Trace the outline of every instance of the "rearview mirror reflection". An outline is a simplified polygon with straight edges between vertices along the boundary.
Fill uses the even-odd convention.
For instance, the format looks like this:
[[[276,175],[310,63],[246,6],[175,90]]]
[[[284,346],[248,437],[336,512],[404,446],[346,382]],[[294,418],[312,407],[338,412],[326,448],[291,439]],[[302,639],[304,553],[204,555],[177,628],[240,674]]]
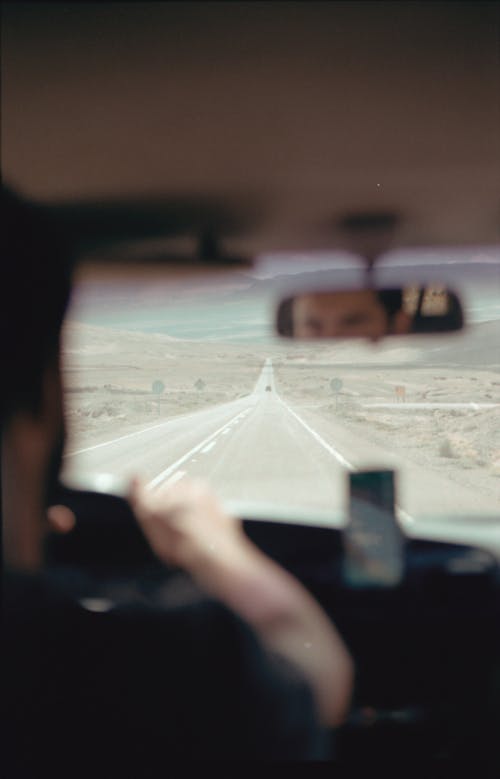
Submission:
[[[276,330],[282,336],[300,339],[320,339],[361,337],[376,341],[389,335],[399,335],[448,332],[459,330],[463,327],[463,311],[458,296],[443,285],[433,284],[425,286],[413,285],[401,288],[308,291],[283,299],[278,306],[276,320]]]

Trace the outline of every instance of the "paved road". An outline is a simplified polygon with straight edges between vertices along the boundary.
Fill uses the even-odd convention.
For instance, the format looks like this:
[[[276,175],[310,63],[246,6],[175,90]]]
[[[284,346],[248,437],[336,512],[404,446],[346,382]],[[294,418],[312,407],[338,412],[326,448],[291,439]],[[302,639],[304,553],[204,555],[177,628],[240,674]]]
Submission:
[[[234,502],[286,504],[290,506],[305,504],[318,509],[341,510],[339,495],[343,495],[346,461],[331,446],[314,438],[316,431],[309,430],[295,413],[283,403],[276,393],[272,363],[266,360],[251,394],[238,400],[175,418],[111,441],[82,449],[66,457],[64,475],[69,483],[89,485],[98,473],[123,478],[139,472],[148,479],[152,488],[188,476],[208,479],[223,500]],[[101,476],[100,486],[105,489],[108,482]]]
[[[305,506],[316,512],[314,519],[328,521],[345,510],[347,472],[362,467],[392,467],[399,471],[402,518],[410,525],[415,524],[411,514],[421,515],[437,510],[440,514],[471,511],[470,516],[493,511],[491,498],[451,482],[442,475],[414,464],[404,463],[401,458],[358,436],[335,420],[326,421],[311,410],[290,407],[276,392],[272,363],[269,359],[264,365],[252,393],[235,401],[181,416],[105,443],[85,448],[66,457],[64,476],[73,485],[113,491],[114,487],[108,476],[126,478],[137,473],[144,475],[153,490],[166,482],[172,483],[188,476],[208,479],[220,497],[230,506],[280,506],[285,515],[292,519],[293,510]],[[99,483],[95,481],[96,474],[101,474]]]

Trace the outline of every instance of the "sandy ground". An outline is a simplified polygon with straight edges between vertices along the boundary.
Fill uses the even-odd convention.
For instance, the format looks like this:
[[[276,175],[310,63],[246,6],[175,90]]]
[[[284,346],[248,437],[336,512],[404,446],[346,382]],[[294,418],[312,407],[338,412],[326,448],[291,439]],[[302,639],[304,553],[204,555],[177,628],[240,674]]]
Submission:
[[[163,335],[125,332],[71,322],[66,325],[63,340],[63,373],[69,450],[99,443],[172,417],[236,399],[252,392],[268,350],[264,353],[260,350],[238,345],[180,341]],[[152,383],[160,380],[166,389],[159,395],[152,392]]]
[[[345,366],[334,371],[314,366],[303,367],[281,366],[275,368],[276,383],[281,394],[298,409],[312,409],[325,420],[334,418],[358,434],[394,453],[401,452],[406,459],[444,474],[452,480],[489,493],[500,511],[500,407],[430,408],[414,409],[406,405],[414,403],[500,403],[500,373],[485,371],[471,371],[447,369],[412,368],[381,370],[376,368],[356,369]],[[333,376],[343,382],[341,390],[336,397],[330,385]],[[405,386],[406,402],[399,401],[395,393],[395,386]],[[394,408],[376,408],[378,403],[392,403]]]
[[[69,433],[68,451],[91,446],[172,417],[231,401],[252,392],[266,356],[273,360],[276,391],[294,408],[311,410],[319,420],[334,418],[347,428],[394,453],[400,452],[409,460],[491,496],[493,505],[500,505],[500,407],[434,408],[411,409],[407,403],[500,403],[500,366],[495,366],[495,327],[487,327],[468,337],[467,343],[473,366],[463,367],[464,342],[447,339],[445,348],[436,340],[431,347],[408,341],[375,348],[370,345],[336,344],[305,349],[300,344],[287,342],[268,345],[229,344],[181,341],[163,335],[123,332],[70,322],[65,326],[63,356],[67,424]],[[166,388],[160,396],[152,394],[152,382],[161,380]],[[396,386],[405,387],[405,402],[397,403]],[[332,379],[340,379],[343,385],[337,395],[331,387]],[[394,408],[376,408],[379,403],[395,404]]]

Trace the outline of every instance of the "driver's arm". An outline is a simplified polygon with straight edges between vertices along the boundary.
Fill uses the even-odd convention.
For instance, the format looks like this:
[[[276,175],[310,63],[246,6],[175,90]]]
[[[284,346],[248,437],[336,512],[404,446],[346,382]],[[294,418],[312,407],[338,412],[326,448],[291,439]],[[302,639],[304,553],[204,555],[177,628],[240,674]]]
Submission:
[[[149,491],[136,479],[131,487],[130,502],[145,535],[158,557],[166,563],[185,569],[207,593],[217,598],[251,625],[264,644],[298,666],[311,685],[322,723],[333,728],[341,724],[349,708],[354,676],[353,662],[343,641],[333,624],[318,604],[297,579],[260,551],[245,535],[240,521],[226,514],[211,491],[200,483],[185,482],[154,492]]]

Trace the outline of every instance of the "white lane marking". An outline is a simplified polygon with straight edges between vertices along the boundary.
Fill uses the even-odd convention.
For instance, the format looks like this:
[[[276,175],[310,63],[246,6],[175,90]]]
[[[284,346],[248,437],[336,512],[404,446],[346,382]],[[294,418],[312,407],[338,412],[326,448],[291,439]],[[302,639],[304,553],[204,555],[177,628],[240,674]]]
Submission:
[[[184,476],[186,472],[184,471],[177,471],[166,481],[166,485],[172,485],[181,480]]]
[[[124,435],[112,440],[95,445],[70,452],[64,455],[66,457],[70,457],[82,453],[110,445],[122,440],[137,436],[149,431],[166,425],[172,422],[172,418],[164,422]]]
[[[159,474],[151,481],[147,485],[148,489],[153,489],[178,468],[183,463],[205,447],[208,443],[217,437],[227,425],[227,421],[222,427],[216,430],[216,431],[194,447]],[[228,422],[231,423],[237,417],[235,417]]]
[[[211,442],[200,451],[204,454],[207,453],[216,446],[216,440],[215,440]]]
[[[396,505],[395,508],[396,513],[398,518],[404,522],[411,524],[415,523],[415,519],[412,517],[398,505]]]
[[[309,432],[317,442],[338,460],[343,466],[352,471],[355,470],[354,466],[339,453],[334,447],[329,444],[315,431],[297,414],[280,398],[281,402],[291,415]]]
[[[94,445],[70,452],[64,454],[64,458],[70,457],[89,451],[104,447],[129,438],[141,435],[153,429],[156,429],[171,423],[173,419],[169,419],[164,422],[153,425],[116,438],[96,445]],[[234,418],[236,419],[243,418],[246,413],[249,413],[250,410],[240,413]],[[189,413],[175,418],[178,419],[182,417],[189,416]]]
[[[354,471],[356,470],[353,465],[348,462],[336,449],[323,440],[321,436],[308,425],[280,398],[281,401],[287,409],[311,434],[314,438],[342,464],[350,470]],[[395,507],[398,518],[404,522],[411,524],[415,523],[415,519],[397,505]]]
[[[320,444],[342,464],[351,471],[356,471],[356,468],[350,463],[333,447],[323,440],[324,439],[303,420],[278,396],[280,401],[287,409],[308,431]],[[415,523],[415,519],[397,505],[394,508],[399,519],[409,524]]]
[[[346,460],[336,449],[323,440],[323,438],[315,431],[295,412],[286,404],[275,389],[275,394],[278,399],[285,407],[305,428],[318,442],[342,464],[350,470],[354,471],[356,470],[353,465]],[[398,519],[409,524],[415,523],[415,519],[411,516],[398,505],[396,505],[395,509]]]
[[[99,444],[87,447],[64,454],[64,458],[70,457],[89,451],[104,447],[129,438],[141,435],[151,430],[159,428],[172,423],[172,422],[191,415],[187,413],[169,419],[164,422],[153,425],[142,429]],[[240,412],[234,419],[242,418],[242,413]],[[249,412],[243,412],[243,415]]]
[[[232,431],[228,428],[222,431],[222,435],[226,435],[230,433]]]

